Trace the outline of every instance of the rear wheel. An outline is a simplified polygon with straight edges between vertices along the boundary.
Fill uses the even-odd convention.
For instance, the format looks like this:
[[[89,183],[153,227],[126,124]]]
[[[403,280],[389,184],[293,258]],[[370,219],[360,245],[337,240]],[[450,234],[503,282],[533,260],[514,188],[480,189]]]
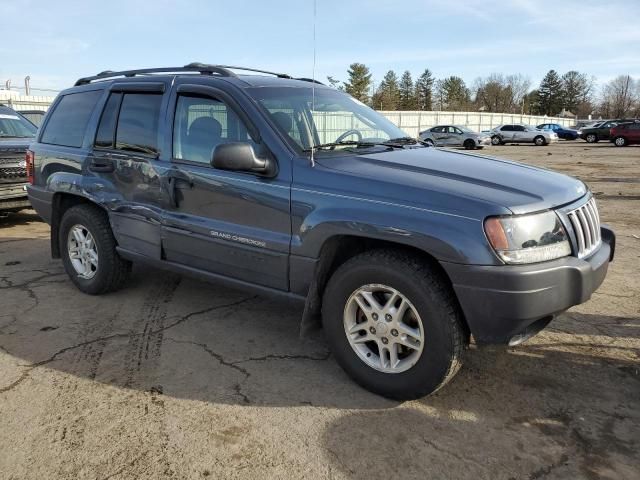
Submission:
[[[585,138],[588,143],[594,143],[598,142],[598,138],[596,134],[592,133],[591,134],[587,134],[587,135]]]
[[[59,234],[59,240],[64,268],[75,285],[82,291],[89,294],[100,294],[116,290],[122,287],[128,278],[131,270],[131,262],[121,258],[116,250],[116,242],[110,227],[106,213],[101,209],[92,205],[85,204],[74,206],[65,212],[60,223]]]
[[[439,274],[427,265],[408,255],[396,251],[380,250],[358,255],[340,266],[330,279],[323,297],[322,313],[324,330],[331,348],[339,364],[355,381],[368,390],[386,397],[403,400],[425,396],[439,389],[455,375],[461,366],[465,338],[461,314],[452,293]]]
[[[534,138],[534,142],[536,146],[543,146],[547,144],[546,139],[542,136],[539,135]]]
[[[472,150],[475,149],[476,145],[476,143],[471,139],[466,139],[463,144],[464,148],[468,150]]]
[[[614,139],[614,144],[619,147],[623,147],[627,145],[627,142],[625,138],[620,136]]]

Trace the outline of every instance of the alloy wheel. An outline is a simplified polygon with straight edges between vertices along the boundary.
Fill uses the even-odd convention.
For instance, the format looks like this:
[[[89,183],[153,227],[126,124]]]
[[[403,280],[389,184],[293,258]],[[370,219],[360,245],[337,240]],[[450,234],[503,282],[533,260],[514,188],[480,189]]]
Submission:
[[[97,272],[98,266],[98,255],[97,246],[93,236],[89,230],[84,225],[76,224],[69,231],[67,242],[68,253],[71,264],[79,277],[87,280],[93,278]]]
[[[379,284],[369,284],[356,289],[346,302],[343,319],[345,333],[349,343],[360,359],[372,368],[385,373],[402,373],[416,364],[422,354],[424,343],[424,330],[422,321],[415,307],[401,292],[388,286]]]

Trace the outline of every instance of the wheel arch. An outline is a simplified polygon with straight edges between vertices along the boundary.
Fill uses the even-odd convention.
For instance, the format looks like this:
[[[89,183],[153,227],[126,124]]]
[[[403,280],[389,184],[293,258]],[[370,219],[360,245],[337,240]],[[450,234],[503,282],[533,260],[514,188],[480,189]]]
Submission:
[[[92,205],[102,210],[106,213],[106,210],[100,205],[86,197],[74,193],[62,192],[57,192],[53,194],[52,203],[51,230],[51,250],[52,258],[60,258],[59,228],[62,217],[67,210],[77,205],[84,204]]]
[[[453,292],[453,285],[448,275],[442,266],[432,254],[415,246],[387,240],[347,234],[338,234],[328,238],[323,244],[308,292],[301,324],[301,334],[320,328],[320,315],[322,298],[326,285],[335,271],[348,260],[361,253],[374,250],[394,250],[410,255],[429,265],[439,278]],[[465,331],[467,342],[470,334],[470,330],[459,303],[458,304],[464,323],[463,327]],[[454,292],[454,298],[458,301]]]

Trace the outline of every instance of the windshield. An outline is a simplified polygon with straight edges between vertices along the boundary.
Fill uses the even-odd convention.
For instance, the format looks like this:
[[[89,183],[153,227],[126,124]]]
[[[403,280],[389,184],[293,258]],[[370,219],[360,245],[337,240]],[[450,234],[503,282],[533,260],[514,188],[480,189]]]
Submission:
[[[11,110],[0,110],[0,137],[4,138],[11,137],[26,138],[35,136],[37,129],[35,126]]]
[[[324,144],[345,143],[343,148],[352,147],[356,144],[378,143],[409,136],[380,114],[364,104],[344,93],[323,87],[315,89],[315,98],[314,100],[311,87],[264,87],[248,89],[249,93],[271,117],[279,130],[284,134],[302,151]],[[315,107],[312,112],[312,101]]]
[[[458,126],[458,125],[455,127],[466,133],[476,133],[475,131],[467,127],[463,126]]]

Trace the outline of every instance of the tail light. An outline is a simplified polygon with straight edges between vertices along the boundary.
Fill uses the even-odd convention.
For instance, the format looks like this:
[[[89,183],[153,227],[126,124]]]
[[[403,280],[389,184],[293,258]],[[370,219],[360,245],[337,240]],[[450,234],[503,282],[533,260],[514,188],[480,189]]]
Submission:
[[[29,184],[34,185],[34,167],[35,155],[33,151],[27,150],[25,158],[26,168],[27,175]]]

